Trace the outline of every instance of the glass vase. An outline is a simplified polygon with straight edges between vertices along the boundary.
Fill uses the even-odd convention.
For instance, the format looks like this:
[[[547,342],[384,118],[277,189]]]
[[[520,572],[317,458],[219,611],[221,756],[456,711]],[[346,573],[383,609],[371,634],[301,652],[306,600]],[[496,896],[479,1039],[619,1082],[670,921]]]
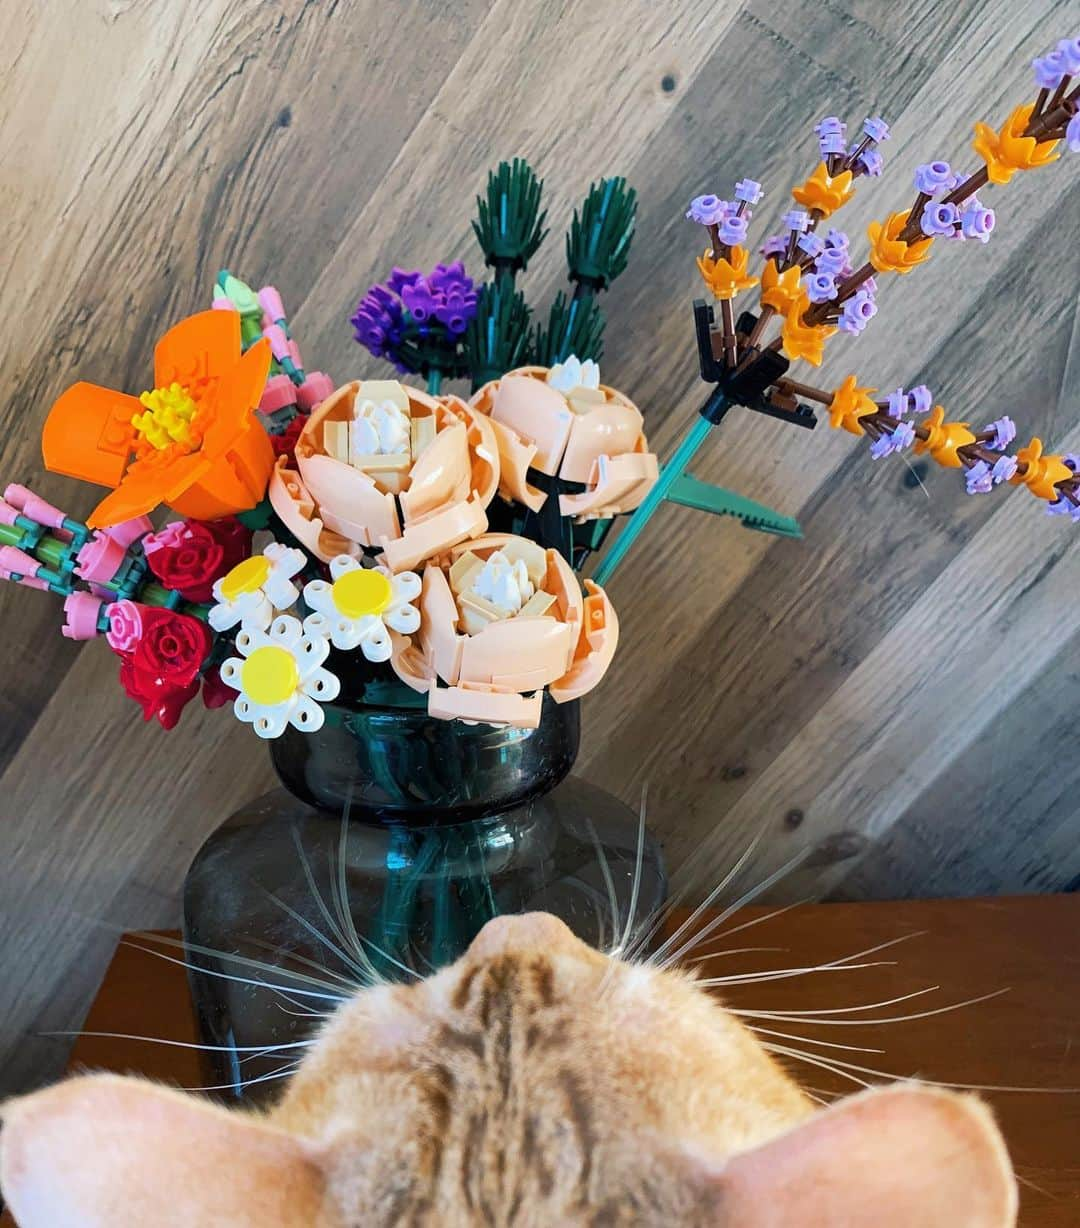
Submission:
[[[560,917],[583,939],[602,948],[637,932],[665,899],[666,879],[660,850],[635,813],[607,792],[569,775],[579,749],[579,704],[557,705],[546,695],[539,725],[533,731],[444,721],[429,717],[424,696],[369,681],[328,706],[326,724],[313,735],[291,730],[268,746],[282,786],[243,807],[211,835],[193,861],[184,888],[184,935],[193,1000],[207,1052],[208,1083],[226,1097],[255,1103],[271,1097],[302,1050],[272,1048],[302,1040],[339,1000],[377,980],[409,981],[457,959],[490,916],[541,909]]]

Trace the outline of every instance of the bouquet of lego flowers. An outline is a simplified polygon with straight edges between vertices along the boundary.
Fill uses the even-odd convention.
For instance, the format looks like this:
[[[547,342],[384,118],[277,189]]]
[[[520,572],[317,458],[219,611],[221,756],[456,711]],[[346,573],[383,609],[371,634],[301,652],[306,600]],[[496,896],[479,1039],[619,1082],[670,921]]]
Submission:
[[[433,717],[533,728],[538,725],[545,691],[559,704],[577,698],[599,683],[615,652],[619,624],[605,592],[576,573],[615,515],[635,508],[658,475],[637,407],[598,377],[604,318],[596,299],[625,265],[634,219],[634,196],[620,179],[594,184],[567,237],[573,297],[558,296],[545,326],[536,327],[516,279],[543,238],[540,185],[524,162],[493,172],[476,228],[494,278],[477,287],[458,261],[424,274],[398,270],[367,293],[352,318],[357,338],[375,355],[426,380],[426,391],[395,379],[355,379],[338,386],[324,373],[306,371],[277,289],[254,290],[225,271],[216,280],[212,309],[178,322],[156,344],[152,389],[137,396],[82,382],[70,387],[51,408],[42,435],[47,468],[112,488],[83,524],[20,485],[8,486],[0,503],[0,576],[64,596],[65,636],[103,639],[120,660],[119,682],[149,718],[170,729],[199,692],[208,708],[226,704],[262,738],[319,730],[346,677],[350,703],[424,703]],[[441,391],[443,380],[473,375],[472,399]],[[150,516],[161,504],[180,516],[156,527]]]

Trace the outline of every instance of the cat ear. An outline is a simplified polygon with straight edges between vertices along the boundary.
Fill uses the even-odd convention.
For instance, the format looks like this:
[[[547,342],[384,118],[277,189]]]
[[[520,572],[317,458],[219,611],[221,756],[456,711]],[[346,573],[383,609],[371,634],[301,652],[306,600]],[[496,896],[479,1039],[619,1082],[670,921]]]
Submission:
[[[216,1224],[239,1228],[307,1228],[336,1222],[324,1209],[323,1178],[317,1165],[305,1152],[302,1142],[238,1112],[231,1112],[190,1096],[119,1076],[97,1075],[72,1080],[3,1105],[3,1131],[0,1137],[0,1188],[21,1228],[176,1228]]]
[[[765,1145],[733,1158],[715,1178],[718,1219],[737,1228],[789,1228],[793,1225],[827,1225],[831,1228],[854,1228],[872,1224],[876,1228],[1006,1228],[1016,1223],[1017,1189],[1004,1141],[988,1109],[975,1099],[909,1084],[852,1096]]]

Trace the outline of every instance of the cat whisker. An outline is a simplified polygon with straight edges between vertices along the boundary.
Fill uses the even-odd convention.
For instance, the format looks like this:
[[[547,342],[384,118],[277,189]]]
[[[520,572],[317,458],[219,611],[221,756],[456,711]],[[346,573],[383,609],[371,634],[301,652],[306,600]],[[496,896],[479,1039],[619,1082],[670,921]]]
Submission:
[[[354,988],[363,987],[365,974],[363,967],[340,946],[289,904],[271,892],[265,892],[267,896],[293,920],[329,950],[333,952],[346,966],[354,970],[360,979],[355,983]]]
[[[258,1084],[292,1076],[299,1067],[299,1062],[287,1064],[286,1066],[249,1080],[239,1080],[221,1084],[196,1087],[184,1087],[179,1090],[191,1093],[201,1093],[219,1091],[228,1091],[235,1092],[249,1088]]]
[[[688,965],[693,965],[710,961],[732,955],[751,953],[786,953],[789,949],[777,947],[748,947],[744,948],[736,948],[700,955],[684,961]]]
[[[248,1052],[255,1054],[310,1047],[314,1042],[310,1040],[299,1042],[290,1042],[269,1046],[257,1046],[210,1045],[204,1043],[173,1040],[148,1036],[104,1031],[79,1031],[47,1031],[39,1033],[40,1036],[110,1039],[150,1043],[164,1046],[211,1052]]]
[[[643,862],[648,790],[647,780],[642,786],[639,807],[639,820],[636,849],[635,868],[625,928],[618,946],[614,954],[618,955],[627,947],[631,935],[638,902]]]
[[[659,967],[664,968],[676,963],[718,929],[729,918],[804,862],[814,850],[808,845],[757,885],[747,891],[732,904],[723,909],[712,921],[691,935],[690,939],[674,951],[662,956],[659,950],[654,957]],[[697,909],[689,920],[695,920],[701,913]],[[751,848],[755,847],[762,835],[758,835]],[[735,866],[740,867],[743,858]],[[671,939],[664,947],[671,944]]]
[[[757,1026],[748,1025],[752,1031],[758,1034],[788,1040],[798,1041],[827,1048],[878,1054],[885,1054],[885,1050],[878,1048],[834,1043],[803,1035],[794,1035]]]
[[[757,1016],[783,1018],[840,1014],[852,1013],[874,1009],[892,1005],[939,990],[941,986],[930,986],[913,992],[877,1002],[846,1007],[780,1011],[742,1011],[733,1013],[751,1014]]]
[[[771,1053],[802,1061],[857,1084],[864,1088],[872,1087],[871,1083],[838,1067],[833,1061],[816,1055],[809,1055],[790,1047],[768,1043],[763,1043],[763,1047]]]
[[[818,1026],[872,1026],[907,1022],[939,1015],[990,1000],[1011,991],[1008,987],[983,995],[930,1010],[900,1016],[854,1020],[811,1018],[800,1012],[784,1014],[776,1012],[756,1012],[736,1010],[731,1013],[784,1022],[812,1023]],[[935,986],[891,1001],[899,1001],[941,988]],[[870,1009],[875,1005],[888,1005],[884,1003],[865,1007],[848,1008],[852,1010]],[[833,1012],[825,1010],[819,1013],[825,1015]]]
[[[598,858],[598,862],[606,888],[611,919],[612,941],[618,933],[620,917],[617,895],[606,851],[600,841],[591,817],[587,817],[586,823],[592,842]]]
[[[350,784],[350,792],[343,810],[340,837],[339,835],[337,873],[331,880],[331,890],[342,928],[348,935],[347,944],[360,964],[365,969],[373,984],[384,983],[387,979],[375,965],[365,949],[355,925],[351,910],[348,906],[347,846],[352,793]]]
[[[852,964],[832,964],[792,968],[760,973],[734,974],[730,976],[703,979],[695,982],[699,987],[711,988],[741,984],[756,984],[825,972],[860,970],[885,966],[896,967],[896,961],[871,961],[866,963]]]
[[[756,917],[715,935],[718,940],[763,923],[799,907],[812,902],[812,898],[808,897],[793,903],[783,906],[759,917]]]
[[[654,962],[661,967],[665,966],[662,962],[666,953],[672,946],[676,946],[682,938],[693,926],[734,879],[753,854],[765,833],[759,832],[720,882],[692,912],[678,928],[653,954],[647,962]]]
[[[345,995],[301,989],[291,986],[281,986],[272,984],[266,981],[241,977],[193,964],[185,960],[175,959],[159,951],[133,943],[125,943],[129,946],[158,958],[204,975],[211,976],[284,994],[287,993],[332,1002],[339,1004],[347,999]],[[273,971],[293,975],[284,969],[278,968]]]

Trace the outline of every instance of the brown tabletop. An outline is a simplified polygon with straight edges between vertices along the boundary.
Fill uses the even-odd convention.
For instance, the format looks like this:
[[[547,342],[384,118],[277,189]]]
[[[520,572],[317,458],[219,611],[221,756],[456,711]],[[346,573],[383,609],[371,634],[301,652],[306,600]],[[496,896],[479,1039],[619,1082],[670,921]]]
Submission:
[[[803,906],[769,917],[767,909],[745,909],[720,928],[726,935],[700,950],[733,952],[707,960],[704,975],[727,977],[817,966],[908,935],[899,945],[850,962],[877,966],[830,970],[753,983],[733,983],[721,990],[728,1005],[741,1010],[785,1012],[847,1009],[821,1018],[863,1020],[858,1026],[826,1026],[802,1016],[795,1022],[747,1016],[748,1022],[796,1037],[885,1050],[879,1055],[805,1044],[805,1040],[762,1037],[777,1044],[805,1049],[830,1062],[836,1059],[894,1074],[965,1084],[1017,1087],[1030,1090],[985,1092],[1004,1128],[1022,1185],[1021,1224],[1028,1228],[1071,1228],[1080,1223],[1080,1094],[1056,1094],[1061,1088],[1080,1088],[1080,895],[956,901],[914,901]],[[177,965],[120,944],[84,1028],[188,1041],[196,1039],[184,973]],[[159,1045],[82,1037],[73,1048],[70,1068],[107,1068],[195,1087],[206,1081],[193,1051]],[[857,1090],[858,1084],[815,1066],[792,1061],[791,1068],[820,1096]],[[1000,996],[928,1017],[889,1024],[872,1021],[927,1011],[1004,990]],[[933,988],[904,1002],[867,1011],[853,1008]],[[857,1078],[875,1082],[875,1075],[849,1070]],[[745,947],[782,949],[738,952]]]

